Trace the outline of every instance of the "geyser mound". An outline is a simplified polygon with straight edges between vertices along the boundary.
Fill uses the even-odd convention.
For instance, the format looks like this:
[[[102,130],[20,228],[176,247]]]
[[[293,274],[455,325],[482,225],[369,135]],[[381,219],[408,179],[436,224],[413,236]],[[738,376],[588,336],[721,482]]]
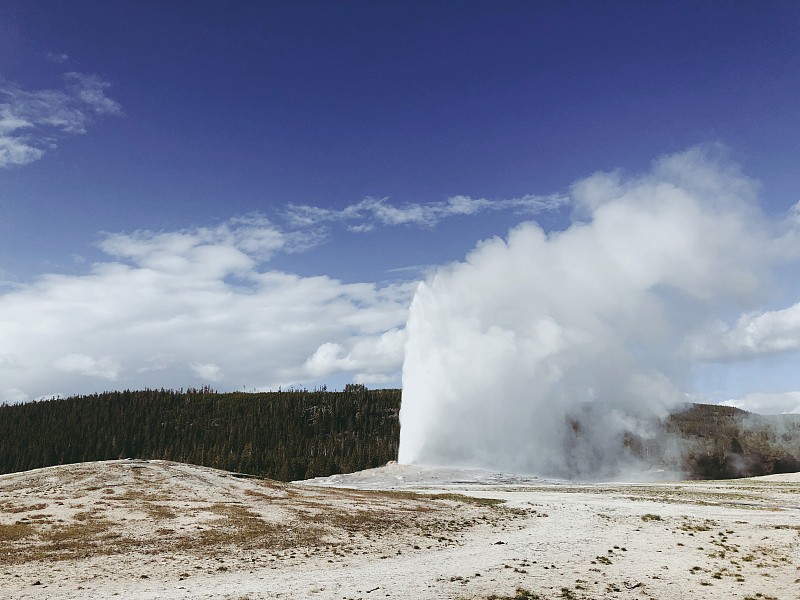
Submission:
[[[761,299],[775,254],[775,239],[755,202],[755,183],[698,148],[657,161],[649,173],[626,181],[617,173],[598,173],[572,186],[573,218],[566,230],[548,233],[531,221],[513,228],[506,239],[494,238],[482,242],[461,262],[444,267],[419,287],[410,309],[404,367],[399,461],[409,463],[478,467],[558,477],[599,478],[614,476],[629,468],[638,468],[636,448],[651,438],[670,408],[686,401],[693,355],[691,340],[713,321],[748,309]]]

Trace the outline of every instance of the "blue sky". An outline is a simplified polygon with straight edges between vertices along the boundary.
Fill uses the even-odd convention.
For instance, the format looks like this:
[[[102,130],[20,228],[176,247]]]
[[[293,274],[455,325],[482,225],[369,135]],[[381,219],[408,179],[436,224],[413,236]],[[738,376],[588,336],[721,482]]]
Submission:
[[[568,228],[574,217],[570,186],[598,171],[646,172],[654,159],[711,144],[758,185],[758,203],[767,218],[782,219],[800,198],[800,35],[800,8],[796,3],[568,2],[5,2],[0,7],[0,295],[0,362],[7,401],[122,387],[212,385],[222,390],[353,381],[399,386],[404,320],[416,282],[437,266],[462,259],[477,243],[533,218],[548,232]],[[705,367],[698,386],[725,399],[759,391],[757,360],[738,367],[755,373],[747,382],[714,372],[726,369],[724,361]],[[791,381],[792,353],[769,358],[772,370],[783,360],[780,393],[800,391],[800,381]],[[262,296],[267,274],[284,296]],[[782,289],[786,307],[796,301],[793,289]],[[233,344],[239,361],[222,357]],[[779,308],[768,300],[750,310]],[[202,308],[191,303],[196,296],[209,300]],[[282,337],[264,331],[285,328]]]

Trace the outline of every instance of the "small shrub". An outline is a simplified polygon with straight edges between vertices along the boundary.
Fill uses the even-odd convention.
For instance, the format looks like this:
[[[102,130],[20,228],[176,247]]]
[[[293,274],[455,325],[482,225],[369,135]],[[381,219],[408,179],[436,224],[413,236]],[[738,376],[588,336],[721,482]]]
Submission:
[[[662,521],[662,517],[659,515],[651,513],[647,513],[643,515],[642,514],[641,519],[644,521]]]

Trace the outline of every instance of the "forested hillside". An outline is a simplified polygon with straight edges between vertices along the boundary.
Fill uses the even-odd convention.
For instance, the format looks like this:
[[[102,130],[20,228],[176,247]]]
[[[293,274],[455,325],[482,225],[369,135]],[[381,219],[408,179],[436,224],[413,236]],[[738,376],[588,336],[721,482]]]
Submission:
[[[208,389],[183,391],[155,390],[113,392],[0,407],[0,472],[6,473],[59,464],[123,458],[168,459],[283,480],[292,480],[374,467],[396,459],[399,440],[398,412],[400,403],[400,390],[368,390],[362,385],[347,385],[344,391],[287,391],[256,393],[216,393]]]
[[[683,440],[682,469],[696,478],[717,479],[800,471],[800,415],[757,415],[736,408],[716,405],[690,404],[683,410],[670,415],[666,423],[666,430]]]
[[[398,457],[400,390],[368,390],[362,385],[347,385],[343,391],[301,390],[255,393],[217,393],[209,389],[180,391],[156,390],[113,392],[0,407],[0,472],[5,473],[67,463],[125,458],[168,459],[282,480],[293,480],[376,467]],[[646,459],[649,464],[701,478],[724,478],[800,470],[800,416],[758,416],[731,407],[689,404],[656,426],[663,434],[645,440],[627,433],[619,441],[630,454]]]

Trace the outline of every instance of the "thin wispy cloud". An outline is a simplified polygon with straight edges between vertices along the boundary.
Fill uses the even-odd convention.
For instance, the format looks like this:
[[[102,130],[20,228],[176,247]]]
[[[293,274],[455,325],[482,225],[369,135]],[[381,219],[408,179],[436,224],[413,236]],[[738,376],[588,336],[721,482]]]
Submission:
[[[285,218],[290,225],[297,227],[306,227],[324,223],[344,223],[351,231],[358,232],[369,231],[380,225],[385,226],[410,225],[432,227],[445,219],[458,216],[472,216],[484,212],[512,211],[525,215],[533,215],[546,211],[557,210],[568,204],[569,200],[567,196],[555,194],[546,196],[534,195],[527,195],[517,198],[492,200],[461,195],[451,197],[444,201],[395,205],[391,204],[387,198],[367,198],[341,209],[331,209],[310,205],[290,204],[285,212]]]
[[[259,263],[268,262],[277,252],[290,253],[304,252],[318,245],[325,237],[326,231],[288,230],[274,223],[262,214],[254,213],[247,215],[235,217],[211,227],[198,227],[172,231],[158,231],[142,230],[131,233],[107,233],[97,246],[110,256],[133,261],[142,266],[167,270],[172,269],[180,270],[194,268],[212,277],[220,270],[231,269],[237,262],[239,270],[247,270]]]
[[[63,75],[63,84],[60,89],[27,90],[9,81],[0,79],[0,168],[29,164],[43,157],[46,152],[56,147],[60,139],[66,136],[86,133],[88,125],[97,117],[122,114],[122,108],[117,102],[106,95],[109,84],[97,76],[74,72],[69,72]]]
[[[61,53],[47,52],[43,55],[46,60],[54,63],[61,64],[67,63],[69,60],[69,56],[65,53]]]

